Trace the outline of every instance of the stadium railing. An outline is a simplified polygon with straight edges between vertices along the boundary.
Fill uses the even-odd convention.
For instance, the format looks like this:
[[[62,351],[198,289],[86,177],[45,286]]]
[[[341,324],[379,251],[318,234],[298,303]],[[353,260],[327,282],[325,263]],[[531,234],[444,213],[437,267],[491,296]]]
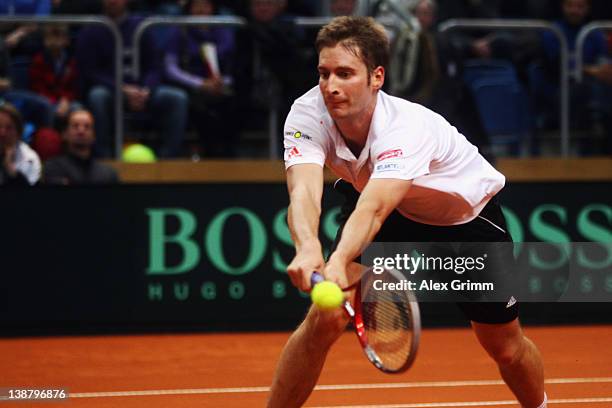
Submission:
[[[244,27],[247,23],[244,18],[231,16],[183,17],[184,16],[170,17],[149,17],[141,22],[134,33],[132,44],[133,46],[132,72],[135,78],[138,78],[140,74],[140,41],[145,31],[154,26],[166,25],[191,26],[217,26]],[[278,158],[279,146],[279,124],[278,109],[273,105],[269,108],[268,123],[268,155],[270,159],[274,159]],[[330,21],[331,17],[311,18],[298,17],[294,19],[294,24],[299,27],[319,27],[324,25]],[[397,20],[381,19],[382,23],[397,30],[401,30],[406,23]]]
[[[133,54],[131,70],[134,78],[139,78],[141,69],[140,52],[141,40],[145,32],[153,27],[162,26],[204,26],[243,27],[247,24],[244,18],[232,16],[150,16],[141,21],[134,32],[132,40]],[[268,127],[269,149],[269,157],[272,159],[277,157],[278,143],[278,114],[276,107],[272,106],[269,111]]]
[[[560,43],[561,56],[560,61],[560,89],[561,93],[560,114],[561,127],[560,131],[561,135],[561,154],[565,157],[569,156],[570,125],[569,120],[570,101],[569,98],[569,71],[568,67],[569,53],[568,44],[561,30],[553,24],[547,21],[542,20],[482,19],[450,19],[440,24],[438,30],[442,33],[452,30],[474,30],[491,29],[518,30],[522,31],[531,30],[548,30],[554,33]]]
[[[389,81],[389,93],[394,94],[402,89],[406,89],[412,81],[416,72],[419,49],[419,43],[418,39],[420,31],[420,27],[417,20],[411,15],[405,12],[398,6],[391,2],[385,2],[389,7],[385,10],[385,14],[376,17],[376,20],[392,32],[393,42],[392,40],[391,59],[389,69],[390,78],[386,79]],[[297,27],[306,28],[318,28],[323,26],[331,21],[333,17],[327,16],[320,17],[296,17],[293,22]]]
[[[112,33],[115,44],[115,104],[114,108],[115,114],[115,154],[117,158],[121,157],[123,141],[123,95],[121,91],[123,84],[123,71],[122,67],[123,51],[123,42],[119,31],[115,23],[105,16],[77,15],[66,16],[62,15],[48,16],[14,15],[12,16],[0,16],[0,24],[6,23],[13,24],[25,24],[29,23],[44,24],[60,24],[91,25],[95,24],[105,26]]]
[[[582,28],[578,34],[576,41],[576,63],[575,68],[576,72],[574,73],[575,77],[578,82],[582,82],[584,76],[583,67],[584,67],[583,54],[584,45],[588,35],[597,30],[604,29],[612,29],[612,21],[593,21]]]

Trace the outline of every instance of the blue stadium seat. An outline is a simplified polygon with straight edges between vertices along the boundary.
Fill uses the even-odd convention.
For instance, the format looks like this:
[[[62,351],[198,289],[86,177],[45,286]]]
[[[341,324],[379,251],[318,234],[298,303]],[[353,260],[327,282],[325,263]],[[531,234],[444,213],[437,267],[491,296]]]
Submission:
[[[543,66],[538,63],[532,63],[527,66],[528,86],[532,102],[532,106],[534,106],[535,125],[537,129],[551,129],[558,128],[559,124],[559,86],[558,82],[552,82],[548,76]]]
[[[520,154],[523,144],[529,141],[532,127],[528,96],[518,78],[517,70],[511,62],[502,60],[493,60],[477,59],[464,62],[463,79],[474,96],[480,116],[492,147],[501,146],[507,149],[509,154],[516,155]]]
[[[502,60],[472,59],[464,62],[463,67],[463,80],[469,87],[477,80],[483,78],[489,78],[493,77],[498,78],[518,78],[516,69],[512,63],[507,61]]]
[[[475,79],[471,87],[483,125],[487,133],[492,146],[507,146],[511,155],[519,155],[524,143],[528,142],[531,134],[531,122],[528,97],[521,84],[515,79],[499,77],[486,78]]]

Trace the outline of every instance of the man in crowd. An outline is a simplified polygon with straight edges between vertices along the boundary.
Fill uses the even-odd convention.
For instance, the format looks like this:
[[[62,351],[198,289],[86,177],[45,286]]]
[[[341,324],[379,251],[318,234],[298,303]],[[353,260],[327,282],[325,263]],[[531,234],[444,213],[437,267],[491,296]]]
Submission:
[[[94,125],[94,118],[89,111],[82,109],[73,111],[68,116],[67,127],[64,132],[65,154],[51,159],[44,164],[43,183],[48,184],[73,185],[78,184],[113,184],[118,182],[117,172],[111,167],[98,161],[93,158],[93,146],[95,142]]]
[[[162,157],[175,157],[180,154],[186,127],[188,111],[188,98],[184,90],[161,84],[161,60],[151,29],[144,34],[140,45],[142,69],[138,79],[125,74],[125,82],[121,90],[124,96],[129,111],[144,114],[143,120],[152,122],[159,131],[162,140],[158,155]],[[115,67],[114,40],[109,30],[101,26],[89,26],[82,29],[77,40],[77,61],[80,74],[82,78],[87,103],[96,120],[96,133],[97,137],[96,154],[102,157],[110,157],[112,153],[113,105],[114,101],[113,94],[115,90],[114,71]],[[123,62],[124,69],[131,67],[132,41],[135,30],[142,18],[128,14],[127,0],[104,0],[104,13],[117,24],[125,47]]]

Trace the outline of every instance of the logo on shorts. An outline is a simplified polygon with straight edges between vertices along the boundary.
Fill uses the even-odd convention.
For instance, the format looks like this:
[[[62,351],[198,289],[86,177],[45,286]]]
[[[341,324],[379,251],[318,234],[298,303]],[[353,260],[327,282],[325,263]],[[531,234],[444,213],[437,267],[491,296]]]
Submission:
[[[506,308],[510,308],[511,307],[518,302],[516,300],[514,297],[515,296],[511,296],[507,304]]]
[[[377,161],[383,161],[388,159],[395,158],[403,157],[403,153],[402,149],[392,149],[386,151],[382,153],[377,157]]]
[[[302,157],[302,155],[298,148],[294,146],[294,147],[291,148],[288,154],[288,159],[290,160],[297,157]]]

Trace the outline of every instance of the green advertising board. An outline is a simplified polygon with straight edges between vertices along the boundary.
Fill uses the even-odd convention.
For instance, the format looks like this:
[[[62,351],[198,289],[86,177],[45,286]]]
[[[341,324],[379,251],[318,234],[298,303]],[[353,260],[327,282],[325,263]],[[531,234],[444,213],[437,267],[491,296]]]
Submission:
[[[163,328],[197,330],[287,329],[296,326],[308,306],[308,298],[291,286],[285,270],[294,252],[286,221],[287,193],[284,184],[262,184],[149,185],[11,190],[3,194],[1,218],[6,233],[5,238],[0,320],[3,333],[63,330],[154,330]],[[510,231],[517,242],[541,241],[567,244],[584,241],[607,243],[594,253],[572,252],[572,256],[592,271],[584,285],[585,294],[594,287],[612,293],[612,206],[608,183],[522,183],[506,186],[501,197]],[[568,305],[531,304],[524,308],[525,319],[545,323],[587,318],[596,321],[610,321],[610,303],[585,303]],[[328,186],[325,191],[321,228],[321,239],[325,247],[330,247],[338,227],[336,219],[342,198]],[[564,258],[542,258],[535,253],[530,255],[537,271],[533,280],[533,291],[554,291],[556,283],[551,274]],[[424,309],[425,324],[449,324],[461,321],[457,311],[439,304]]]

